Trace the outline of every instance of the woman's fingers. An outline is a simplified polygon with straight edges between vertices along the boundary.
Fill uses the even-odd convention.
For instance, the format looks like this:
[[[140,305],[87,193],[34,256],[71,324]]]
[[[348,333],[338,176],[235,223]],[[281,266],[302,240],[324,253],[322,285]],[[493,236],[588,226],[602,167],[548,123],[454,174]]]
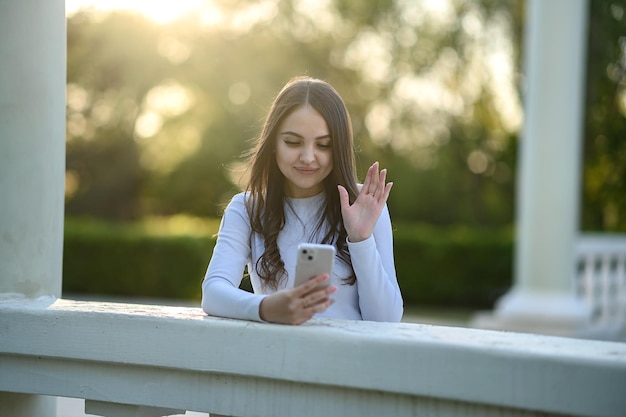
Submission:
[[[338,185],[339,196],[340,198],[340,203],[342,210],[347,209],[348,209],[350,205],[349,200],[349,195],[346,189],[342,185]]]
[[[387,184],[385,183],[387,174],[387,169],[379,170],[379,163],[377,160],[369,167],[366,175],[359,195],[372,196],[380,200],[385,194]],[[348,207],[348,194],[344,187],[338,185],[342,206]]]
[[[323,304],[330,299],[329,296],[336,291],[337,288],[333,286],[322,287],[324,288],[315,289],[306,295],[301,298],[302,306],[307,307],[315,306],[319,304]]]
[[[330,285],[319,288],[328,278],[328,274],[322,274],[312,278],[294,288],[286,289],[265,297],[260,304],[260,315],[263,320],[271,322],[287,324],[300,324],[306,322],[317,313],[322,312],[328,308],[334,302],[329,296],[338,289]]]
[[[391,189],[393,185],[393,182],[390,182],[385,185],[384,191],[381,196],[381,200],[384,202],[386,202],[389,196]]]
[[[310,279],[295,287],[294,288],[294,296],[299,298],[303,297],[307,294],[313,290],[318,286],[328,280],[329,278],[328,274],[321,274]]]
[[[311,318],[316,314],[323,312],[328,308],[334,303],[334,299],[330,298],[325,298],[324,300],[312,305],[306,307],[303,312],[303,317],[306,319],[301,322],[307,321]]]
[[[329,297],[332,293],[336,292],[337,287],[329,285],[321,287],[319,286],[329,279],[328,274],[324,274],[313,277],[296,288],[298,300],[296,304],[296,308],[301,310],[299,313],[305,317],[305,321],[311,318],[315,314],[324,311],[335,301]]]
[[[372,165],[368,170],[364,180],[363,185],[360,191],[360,195],[367,194],[369,193],[369,190],[371,182],[371,176],[370,174],[372,169]]]
[[[381,203],[386,203],[391,189],[393,185],[393,182],[385,183],[386,180],[387,170],[383,169],[380,174],[380,189],[376,193],[377,200]]]
[[[380,163],[376,162],[368,169],[368,176],[370,179],[369,188],[368,186],[367,194],[374,196],[376,195],[376,192],[378,188],[379,182],[379,175],[378,170],[379,164]]]
[[[379,172],[379,163],[375,162],[369,169],[360,191],[355,201],[350,205],[348,201],[348,193],[344,187],[338,186],[343,222],[345,228],[348,235],[348,239],[352,242],[358,242],[366,239],[370,236],[387,201],[393,184],[391,183],[386,183],[388,173],[387,169],[383,169]]]
[[[369,167],[363,186],[361,190],[361,194],[369,195],[374,197],[380,201],[386,201],[386,197],[388,196],[388,184],[386,184],[387,169],[383,169],[379,171],[379,162],[377,161]]]
[[[379,201],[382,195],[383,196],[385,188],[385,183],[387,171],[386,169],[383,169],[376,175],[378,179],[376,188],[373,193],[374,197],[375,196]]]

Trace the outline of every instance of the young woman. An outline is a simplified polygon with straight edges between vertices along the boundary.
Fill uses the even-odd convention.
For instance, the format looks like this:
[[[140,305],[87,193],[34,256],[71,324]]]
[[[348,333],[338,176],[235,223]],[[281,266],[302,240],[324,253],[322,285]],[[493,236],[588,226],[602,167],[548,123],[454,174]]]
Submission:
[[[300,324],[315,316],[345,319],[396,322],[402,318],[403,304],[395,272],[391,223],[386,202],[393,183],[386,183],[386,170],[379,171],[378,163],[374,163],[369,169],[362,185],[357,184],[351,122],[345,104],[335,89],[325,82],[307,77],[298,77],[286,84],[273,103],[255,147],[249,155],[250,178],[245,192],[235,195],[225,210],[214,250],[202,286],[202,308],[208,315],[289,324]],[[332,276],[320,275],[294,287],[297,246],[304,242],[333,244],[337,249]],[[254,293],[239,289],[245,265],[249,273]],[[330,286],[319,289],[318,284],[330,279]]]

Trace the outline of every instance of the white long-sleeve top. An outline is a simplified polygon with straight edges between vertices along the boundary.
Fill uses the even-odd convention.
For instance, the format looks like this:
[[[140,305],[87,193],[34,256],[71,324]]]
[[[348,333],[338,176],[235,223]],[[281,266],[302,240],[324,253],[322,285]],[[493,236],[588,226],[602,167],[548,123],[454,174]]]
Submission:
[[[275,291],[263,287],[254,265],[265,251],[263,236],[252,231],[245,203],[248,193],[239,193],[232,198],[223,215],[215,247],[202,284],[202,308],[209,315],[249,320],[261,321],[259,307],[263,298]],[[331,281],[338,289],[332,296],[335,301],[327,310],[314,316],[356,320],[400,322],[403,312],[403,303],[395,272],[391,223],[386,205],[371,236],[362,242],[348,242],[352,265],[357,278],[355,285],[344,284],[343,280],[352,274],[350,268],[336,255]],[[287,198],[284,206],[286,222],[278,237],[278,246],[287,274],[278,289],[293,287],[297,255],[297,246],[304,242],[318,242],[320,233],[314,232],[325,197],[325,192],[309,198]],[[246,264],[254,293],[239,289]]]

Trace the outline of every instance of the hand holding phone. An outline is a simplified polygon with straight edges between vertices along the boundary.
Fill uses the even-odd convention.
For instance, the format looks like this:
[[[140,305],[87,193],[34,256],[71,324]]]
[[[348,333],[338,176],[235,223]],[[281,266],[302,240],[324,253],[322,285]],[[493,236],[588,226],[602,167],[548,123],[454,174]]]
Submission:
[[[333,245],[324,244],[302,243],[298,247],[295,282],[295,287],[306,281],[316,276],[323,274],[328,274],[329,278],[317,288],[323,288],[330,285],[330,278],[332,275],[334,260],[336,251]]]
[[[259,315],[262,320],[278,323],[295,324],[300,324],[310,319],[315,314],[325,311],[334,302],[330,295],[338,289],[329,285],[335,257],[335,247],[331,245],[306,243],[299,245],[297,251],[296,274],[294,288],[286,288],[269,295],[262,300],[259,306]],[[312,289],[302,288],[301,284],[305,283],[312,278],[319,276],[325,274],[330,277],[316,287]]]

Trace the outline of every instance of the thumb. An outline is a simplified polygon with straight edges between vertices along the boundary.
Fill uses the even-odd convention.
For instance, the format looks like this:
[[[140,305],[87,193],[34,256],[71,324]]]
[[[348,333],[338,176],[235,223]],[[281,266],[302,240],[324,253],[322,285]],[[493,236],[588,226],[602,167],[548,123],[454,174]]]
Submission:
[[[340,198],[341,207],[344,208],[348,208],[349,206],[349,196],[347,191],[342,185],[338,185],[338,189]]]

